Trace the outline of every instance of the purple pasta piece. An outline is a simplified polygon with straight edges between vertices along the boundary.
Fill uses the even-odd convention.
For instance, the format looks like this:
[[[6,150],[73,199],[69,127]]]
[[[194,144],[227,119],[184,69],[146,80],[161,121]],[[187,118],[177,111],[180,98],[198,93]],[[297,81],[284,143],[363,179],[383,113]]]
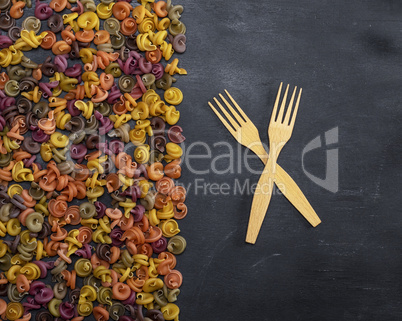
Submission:
[[[140,166],[139,164],[139,166],[135,172],[134,177],[134,178],[138,178],[142,175],[143,176],[147,179],[149,179],[148,174],[146,168],[142,163]]]
[[[167,242],[166,238],[162,236],[159,240],[156,241],[151,243],[152,248],[154,252],[154,253],[158,254],[165,251],[167,247]]]
[[[47,83],[47,85],[48,87],[53,89],[57,87],[59,85],[59,81],[53,81],[49,83]]]
[[[147,61],[144,57],[142,57],[138,60],[138,64],[139,68],[142,72],[143,73],[150,73],[152,71],[153,67],[152,63]]]
[[[123,236],[123,232],[120,228],[116,227],[111,231],[110,236],[112,240],[112,246],[116,246],[119,247],[124,244],[124,241],[122,241],[119,239]]]
[[[124,305],[134,305],[136,298],[136,292],[132,291],[131,290],[130,296],[125,300],[120,302]]]
[[[39,87],[41,88],[42,92],[42,97],[46,99],[52,96],[52,93],[47,83],[45,83],[41,82],[40,84],[39,82]]]
[[[36,0],[34,13],[35,17],[41,20],[47,20],[51,16],[53,15],[53,11],[47,3],[42,3],[38,0]]]
[[[104,162],[102,164],[103,169],[104,167],[105,173],[111,173],[115,171],[115,166],[112,159],[110,158],[109,158]]]
[[[3,241],[4,243],[8,245],[10,249],[12,254],[16,253],[18,245],[20,242],[20,235],[17,235],[15,239],[12,241]]]
[[[42,224],[42,228],[40,232],[36,234],[38,235],[37,238],[42,239],[46,238],[48,236],[51,234],[51,228],[50,224],[46,221]],[[38,169],[41,170],[42,168],[38,166]],[[48,262],[51,263],[53,262]]]
[[[138,204],[130,211],[131,213],[134,217],[134,221],[137,222],[141,221],[145,212],[145,207],[143,205],[139,204]],[[137,186],[139,190],[140,190],[138,186]]]
[[[53,290],[46,287],[42,288],[41,288],[34,297],[35,301],[36,302],[40,304],[46,304],[51,300],[53,299],[54,295],[54,294]]]
[[[43,93],[42,92],[42,97],[46,99],[52,96],[53,96],[53,94],[51,90],[51,88],[55,88],[58,86],[59,82],[60,81],[53,81],[49,83],[45,83],[41,82],[39,83],[39,87],[42,89]]]
[[[113,155],[112,151],[110,150],[108,146],[108,142],[102,142],[97,144],[96,143],[96,148],[104,153],[104,154],[109,155]]]
[[[130,75],[133,74],[136,69],[138,65],[137,61],[131,57],[130,57],[124,62],[120,59],[117,60],[119,66],[126,75]]]
[[[10,202],[10,198],[8,194],[4,191],[1,191],[0,194],[0,207],[5,204],[9,203]]]
[[[50,136],[44,133],[41,129],[38,129],[32,132],[32,137],[36,142],[41,143],[47,142],[50,138]]]
[[[65,72],[68,66],[68,54],[63,54],[65,55],[56,55],[56,57],[54,59],[54,63],[57,67],[58,68],[58,72]]]
[[[131,57],[129,57],[126,62],[126,64],[129,64],[129,66],[132,71],[131,72],[132,74],[136,72],[136,71],[140,71],[141,73],[142,75],[142,73],[139,68],[139,60],[137,59],[135,59]]]
[[[76,251],[75,254],[81,257],[89,259],[92,255],[91,251],[92,247],[92,246],[86,243],[84,243],[82,248]]]
[[[154,76],[155,76],[155,80],[161,79],[163,76],[164,72],[164,68],[162,64],[161,63],[157,63],[152,65],[152,71],[151,71]]]
[[[46,284],[44,282],[40,281],[33,281],[30,286],[29,293],[30,295],[34,295],[38,294],[40,290],[46,287]],[[37,261],[36,261],[34,262],[39,262]],[[42,279],[42,274],[41,277]]]
[[[77,160],[78,163],[81,163],[86,155],[88,150],[87,151],[87,147],[83,144],[72,144],[70,147],[70,154],[71,158]]]
[[[175,126],[170,127],[168,131],[168,137],[171,142],[178,144],[178,143],[182,143],[185,139],[186,138],[182,135],[182,131],[183,131],[181,127],[177,125],[173,125]]]
[[[131,196],[132,200],[135,202],[136,202],[138,198],[139,198],[141,194],[141,190],[139,186],[138,185],[134,185],[129,187],[123,192],[119,194],[123,196]]]
[[[3,35],[0,35],[0,49],[8,48],[9,46],[13,45],[13,41],[7,36]]]
[[[133,89],[130,94],[130,97],[131,95],[134,99],[138,99],[141,98],[143,94],[141,89],[135,85]]]
[[[115,83],[110,90],[109,95],[107,101],[109,104],[113,104],[117,102],[120,98],[121,94],[120,90]]]
[[[69,113],[70,113],[72,117],[77,116],[78,116],[82,113],[81,112],[74,104],[77,100],[74,99],[67,102],[67,109]]]
[[[123,71],[124,67],[124,61],[119,58],[118,57],[117,62],[121,70],[122,69]]]
[[[136,320],[137,321],[144,321],[143,309],[143,305],[137,305],[137,303],[134,307],[134,316],[133,316]]]
[[[100,135],[104,135],[109,132],[113,128],[114,124],[113,123],[110,119],[103,116],[99,111],[95,111],[94,114],[97,120],[99,120],[100,124],[101,124],[99,127],[99,133]]]
[[[33,297],[28,297],[26,300],[28,301],[23,303],[22,304],[24,308],[24,313],[26,313],[33,309],[34,310],[40,309],[41,307],[41,305],[36,302],[35,301]]]
[[[158,151],[162,153],[165,151],[165,147],[167,142],[165,137],[162,133],[162,135],[154,134],[154,136],[149,137],[149,143],[152,149],[156,149]]]
[[[68,302],[64,302],[60,304],[59,309],[60,314],[63,319],[68,320],[73,318],[75,314],[75,307],[72,303]]]
[[[13,205],[17,207],[21,210],[23,211],[24,210],[27,208],[23,203],[24,203],[24,200],[20,195],[14,194],[10,201]]]
[[[141,77],[138,75],[136,75],[136,78],[137,82],[134,88],[139,87],[141,89],[142,93],[144,93],[148,90],[147,89],[144,84]]]
[[[113,154],[117,154],[124,151],[124,143],[121,141],[117,139],[114,139],[110,141],[109,146],[110,149]]]
[[[68,295],[68,298],[69,302],[75,305],[78,304],[79,299],[80,295],[80,290],[79,288],[75,288],[75,289],[70,291]]]
[[[65,75],[69,77],[73,77],[75,78],[82,74],[82,68],[81,64],[77,64],[79,63],[75,64],[71,67],[67,68],[64,73]]]
[[[38,234],[39,233],[30,232],[29,235],[31,238],[37,238]]]
[[[99,219],[103,217],[105,215],[105,211],[107,207],[105,204],[99,201],[95,201],[94,203],[97,215],[93,218],[98,219]]]
[[[24,159],[23,162],[25,167],[31,167],[34,162],[36,159],[36,155],[34,155],[28,159]]]
[[[40,269],[41,273],[40,278],[45,278],[48,272],[48,269],[52,269],[54,266],[54,262],[49,262],[37,261],[32,262],[37,265]],[[32,289],[32,286],[31,287]]]
[[[160,310],[152,309],[148,309],[146,313],[146,317],[147,317],[153,321],[165,321],[164,316],[163,318],[163,314]]]
[[[6,122],[3,116],[0,115],[0,131],[4,131],[3,130],[6,124]]]
[[[11,210],[9,214],[9,217],[12,218],[16,218],[20,215],[21,211],[20,209],[14,206]]]
[[[130,56],[134,57],[137,61],[138,60],[142,57],[143,57],[141,54],[135,51],[131,51],[130,54]]]
[[[164,135],[164,133],[166,125],[165,121],[162,118],[158,117],[152,117],[150,121],[150,125],[152,128],[154,135]]]
[[[2,111],[11,106],[15,105],[15,98],[11,97],[5,97],[0,99],[0,111]]]

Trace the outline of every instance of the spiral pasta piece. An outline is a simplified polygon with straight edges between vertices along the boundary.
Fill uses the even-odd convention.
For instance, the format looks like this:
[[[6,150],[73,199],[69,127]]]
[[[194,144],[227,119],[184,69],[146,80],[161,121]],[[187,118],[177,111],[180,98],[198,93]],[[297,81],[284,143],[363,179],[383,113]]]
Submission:
[[[179,88],[173,87],[171,87],[165,91],[164,96],[165,100],[170,104],[175,105],[177,105],[181,103],[183,99],[183,95]]]

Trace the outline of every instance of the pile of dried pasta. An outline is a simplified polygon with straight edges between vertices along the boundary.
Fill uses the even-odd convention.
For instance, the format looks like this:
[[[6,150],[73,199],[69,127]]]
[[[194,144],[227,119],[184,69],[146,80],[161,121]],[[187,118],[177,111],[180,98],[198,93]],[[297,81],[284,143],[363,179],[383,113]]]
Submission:
[[[0,75],[0,237],[0,316],[2,320],[82,320],[91,316],[97,320],[144,321],[179,320],[179,308],[176,303],[183,276],[176,268],[176,256],[184,251],[187,242],[179,234],[178,221],[187,215],[186,190],[175,181],[181,176],[182,143],[185,139],[180,126],[176,125],[181,116],[177,106],[183,101],[183,94],[174,84],[178,75],[186,74],[173,54],[185,52],[186,47],[185,26],[180,20],[183,7],[167,1],[141,0],[137,1],[83,0],[22,1],[6,0],[0,2],[0,64],[2,68]],[[41,61],[29,58],[35,51],[40,52]],[[24,13],[34,10],[34,16],[28,16]]]

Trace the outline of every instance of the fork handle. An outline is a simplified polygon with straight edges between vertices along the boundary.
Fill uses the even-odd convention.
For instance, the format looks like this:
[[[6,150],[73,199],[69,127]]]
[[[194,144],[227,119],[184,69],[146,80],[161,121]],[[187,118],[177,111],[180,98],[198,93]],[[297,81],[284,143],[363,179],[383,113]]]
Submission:
[[[276,171],[275,182],[277,186],[282,193],[294,206],[314,228],[322,222],[303,193],[297,184],[285,170],[277,164],[276,167]]]
[[[276,164],[276,171],[275,182],[279,189],[282,193],[305,218],[313,227],[315,227],[322,222],[303,193],[299,187],[289,174],[278,164]],[[261,159],[264,164],[267,164],[268,160],[268,155],[265,149],[261,143],[259,144],[255,144],[249,148]]]
[[[257,238],[264,219],[271,199],[274,181],[274,175],[272,172],[272,167],[273,165],[270,157],[259,179],[253,198],[250,214],[246,238],[247,243],[255,244]],[[267,190],[264,189],[267,187]]]

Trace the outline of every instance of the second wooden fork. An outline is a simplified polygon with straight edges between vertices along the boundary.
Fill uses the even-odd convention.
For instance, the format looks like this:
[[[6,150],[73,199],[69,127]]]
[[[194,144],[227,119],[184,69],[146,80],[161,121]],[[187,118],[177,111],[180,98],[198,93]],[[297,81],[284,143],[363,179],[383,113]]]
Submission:
[[[246,242],[254,244],[255,243],[271,199],[272,191],[277,171],[276,161],[282,149],[291,137],[299,105],[302,89],[300,89],[295,107],[292,114],[293,104],[297,88],[295,87],[285,115],[285,108],[289,85],[287,87],[277,116],[277,112],[282,86],[281,82],[278,92],[271,117],[268,130],[269,142],[269,156],[268,161],[260,178],[254,195],[251,209],[248,228],[246,238]]]

